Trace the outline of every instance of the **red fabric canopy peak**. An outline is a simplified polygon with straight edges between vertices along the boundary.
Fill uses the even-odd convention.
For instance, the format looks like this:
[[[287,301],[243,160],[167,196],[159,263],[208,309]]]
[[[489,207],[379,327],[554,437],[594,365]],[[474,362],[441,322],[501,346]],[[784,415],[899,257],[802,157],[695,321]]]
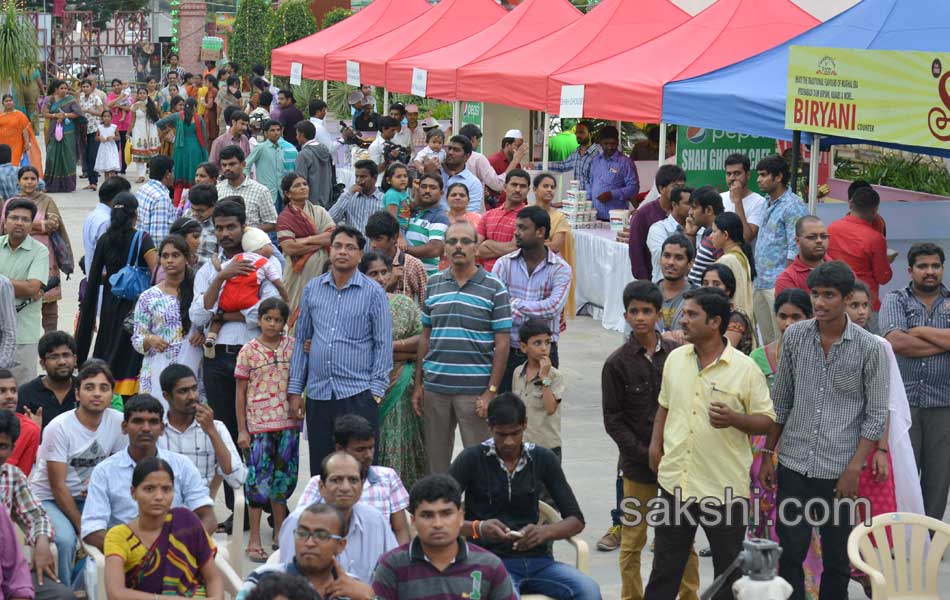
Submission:
[[[559,112],[561,85],[584,84],[584,116],[615,120],[658,122],[661,118],[663,86],[669,82],[701,75],[742,60],[779,44],[819,24],[818,20],[788,0],[719,0],[686,23],[654,39],[605,59],[579,68],[560,70],[551,77],[547,92],[546,110],[555,113]]]
[[[548,77],[567,65],[578,66],[606,58],[662,34],[687,21],[691,16],[668,0],[604,0],[589,13],[557,32],[509,52],[466,65],[458,70],[457,94],[459,99],[489,102],[536,110],[544,110]]]
[[[332,52],[376,37],[414,19],[432,7],[424,0],[375,0],[365,8],[346,19],[324,30],[276,49],[272,53],[272,73],[278,76],[289,76],[292,62],[301,63],[303,79],[325,80],[325,56]]]
[[[527,0],[491,26],[459,42],[427,52],[389,62],[386,68],[386,88],[396,93],[410,93],[413,67],[427,70],[426,96],[450,100],[457,99],[457,73],[459,68],[476,61],[506,55],[513,50],[554,33],[581,18],[583,14],[567,0]]]
[[[346,81],[346,61],[357,61],[360,65],[360,80],[362,84],[385,85],[385,71],[387,62],[430,51],[455,43],[471,32],[478,32],[490,26],[508,13],[493,0],[441,0],[438,4],[417,18],[398,27],[389,26],[387,33],[365,42],[331,53],[327,58],[327,77],[332,80]]]

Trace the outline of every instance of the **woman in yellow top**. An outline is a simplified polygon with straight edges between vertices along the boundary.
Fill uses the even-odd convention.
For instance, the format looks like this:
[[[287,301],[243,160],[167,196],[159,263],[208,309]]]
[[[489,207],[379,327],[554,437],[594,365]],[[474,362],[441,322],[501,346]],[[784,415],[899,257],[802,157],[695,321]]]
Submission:
[[[570,226],[564,213],[553,206],[557,187],[557,182],[553,174],[546,172],[536,176],[533,181],[536,203],[548,212],[551,222],[551,229],[547,243],[548,248],[558,254],[568,263],[572,270],[572,279],[568,299],[562,317],[562,331],[564,317],[573,319],[576,313],[575,296],[576,276],[574,239]]]
[[[735,309],[748,316],[751,321],[753,317],[753,291],[752,282],[757,274],[750,245],[744,240],[742,222],[736,214],[731,212],[725,212],[715,217],[710,240],[714,247],[722,251],[722,255],[716,262],[728,266],[735,277],[736,283],[734,302]],[[754,329],[755,325],[753,321],[751,325]]]
[[[174,475],[170,464],[156,457],[149,457],[140,462],[132,473],[131,494],[139,506],[139,516],[130,523],[113,527],[108,531],[104,542],[106,591],[110,600],[154,600],[156,596],[184,598],[204,597],[217,600],[223,598],[223,581],[214,563],[215,549],[200,520],[187,508],[171,508],[174,495]]]

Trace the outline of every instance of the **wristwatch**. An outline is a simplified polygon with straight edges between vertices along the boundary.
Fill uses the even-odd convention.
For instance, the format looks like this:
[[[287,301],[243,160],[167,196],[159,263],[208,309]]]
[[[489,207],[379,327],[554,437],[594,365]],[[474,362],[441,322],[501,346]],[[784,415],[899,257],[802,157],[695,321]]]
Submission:
[[[494,394],[497,393],[498,389],[499,388],[495,385],[490,385],[488,389],[489,392]]]
[[[380,405],[382,401],[382,397],[377,395],[373,395],[373,398],[376,404],[379,405]]]
[[[542,379],[541,383],[543,387],[550,387],[552,384],[552,380],[549,378],[546,378]]]

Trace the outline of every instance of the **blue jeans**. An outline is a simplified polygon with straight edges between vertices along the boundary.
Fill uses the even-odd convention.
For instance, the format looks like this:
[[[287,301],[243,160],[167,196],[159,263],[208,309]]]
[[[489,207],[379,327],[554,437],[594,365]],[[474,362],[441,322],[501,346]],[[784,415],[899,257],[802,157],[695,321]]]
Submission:
[[[504,558],[503,562],[510,575],[515,591],[519,594],[542,594],[558,600],[601,600],[600,586],[591,578],[570,565],[558,562],[550,557],[532,557],[530,558]]]
[[[55,501],[47,500],[41,503],[49,518],[54,528],[54,537],[53,541],[57,549],[58,557],[58,575],[62,584],[68,587],[73,584],[74,561],[79,540],[78,535],[71,521],[59,508]],[[73,499],[79,511],[83,511],[84,499]],[[80,565],[75,567],[78,571]]]

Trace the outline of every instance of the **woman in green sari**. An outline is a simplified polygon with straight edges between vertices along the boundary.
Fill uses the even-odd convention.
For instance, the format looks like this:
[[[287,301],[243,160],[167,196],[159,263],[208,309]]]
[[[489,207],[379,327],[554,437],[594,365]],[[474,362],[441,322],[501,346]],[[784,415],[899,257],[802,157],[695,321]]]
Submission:
[[[168,126],[175,126],[175,139],[172,157],[174,161],[174,204],[178,207],[183,191],[190,188],[194,183],[194,175],[197,169],[198,165],[208,160],[208,139],[204,118],[196,114],[197,102],[194,98],[189,98],[185,103],[184,110],[180,113],[174,112],[159,120],[156,124],[159,131]]]
[[[46,129],[46,159],[44,177],[47,193],[72,192],[76,190],[76,154],[75,119],[82,117],[82,110],[74,96],[70,94],[66,82],[55,78],[50,84],[48,92],[49,97],[42,116],[48,121]]]
[[[408,490],[419,479],[426,474],[426,459],[422,419],[415,414],[411,403],[415,369],[415,359],[422,327],[420,310],[417,303],[406,296],[388,291],[392,281],[392,262],[388,256],[372,251],[364,254],[359,265],[360,271],[376,281],[387,291],[392,318],[393,348],[393,368],[390,374],[390,386],[379,408],[380,444],[377,452],[378,464],[396,469]]]

